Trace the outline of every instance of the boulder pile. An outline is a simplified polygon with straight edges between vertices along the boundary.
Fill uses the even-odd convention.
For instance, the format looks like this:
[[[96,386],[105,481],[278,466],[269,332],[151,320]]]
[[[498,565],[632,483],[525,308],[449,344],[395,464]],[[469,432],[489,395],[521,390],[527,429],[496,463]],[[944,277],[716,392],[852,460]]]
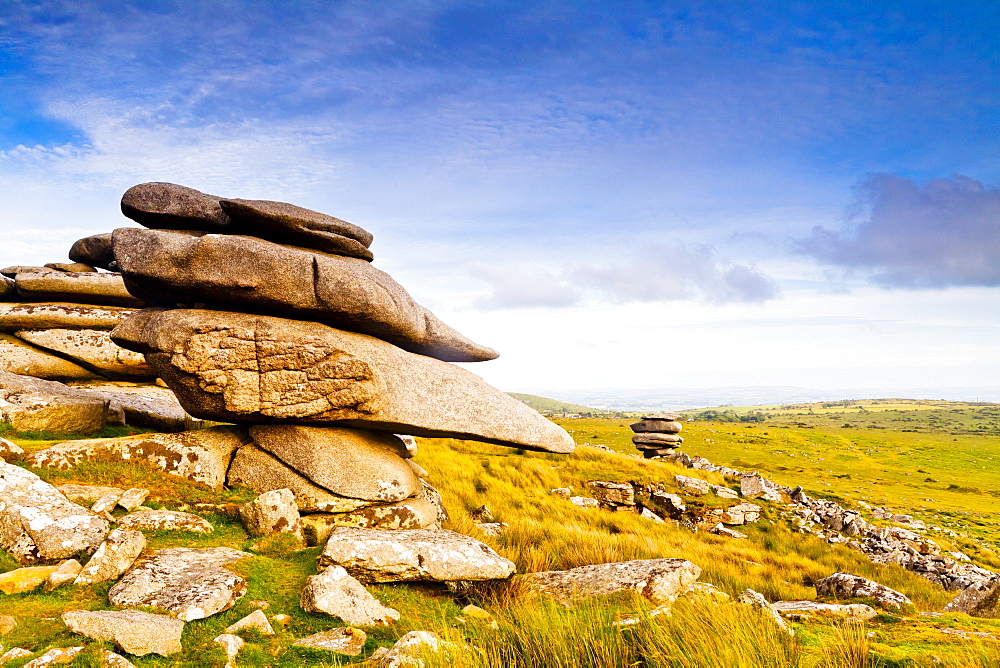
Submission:
[[[387,274],[372,267],[371,233],[344,221],[287,203],[221,198],[169,183],[147,183],[130,188],[122,198],[122,213],[149,229],[124,228],[76,242],[77,256],[120,270],[124,287],[148,306],[121,319],[110,336],[116,344],[143,357],[154,375],[167,384],[191,416],[237,424],[247,435],[228,463],[226,483],[243,485],[261,493],[279,489],[291,489],[301,510],[317,514],[303,518],[304,533],[320,543],[337,526],[418,530],[440,524],[434,489],[420,479],[427,473],[409,461],[415,450],[397,434],[472,439],[514,447],[560,453],[573,451],[572,437],[555,424],[451,362],[493,360],[498,353],[466,338],[424,308]]]
[[[678,414],[657,414],[642,417],[640,421],[629,425],[635,434],[631,440],[646,459],[665,456],[670,454],[683,443],[683,438],[679,435],[682,430],[682,425]]]

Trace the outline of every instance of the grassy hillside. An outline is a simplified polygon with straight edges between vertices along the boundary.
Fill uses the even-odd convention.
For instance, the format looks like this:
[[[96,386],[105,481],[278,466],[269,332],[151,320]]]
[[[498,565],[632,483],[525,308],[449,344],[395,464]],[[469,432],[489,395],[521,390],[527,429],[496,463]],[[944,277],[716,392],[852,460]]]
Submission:
[[[683,557],[702,567],[701,579],[732,595],[750,587],[772,600],[815,599],[814,581],[839,570],[871,578],[909,595],[916,609],[903,614],[888,611],[861,625],[818,619],[793,624],[795,636],[779,633],[770,621],[752,610],[681,600],[671,616],[646,618],[632,627],[615,625],[617,619],[649,610],[647,601],[621,595],[568,609],[524,596],[517,588],[480,586],[459,596],[435,586],[381,585],[369,587],[376,596],[403,614],[392,628],[371,629],[363,656],[353,660],[289,647],[293,639],[341,624],[336,619],[298,609],[298,590],[314,569],[319,548],[297,549],[281,539],[251,539],[231,514],[232,505],[253,498],[245,489],[215,493],[127,464],[85,464],[69,472],[35,471],[50,481],[149,487],[153,492],[148,506],[185,510],[195,503],[213,503],[218,510],[201,512],[217,529],[211,534],[150,533],[149,547],[229,545],[257,555],[238,567],[250,580],[250,591],[232,610],[187,624],[181,658],[135,657],[136,666],[223,665],[225,657],[212,640],[228,625],[252,611],[251,600],[268,601],[267,615],[289,614],[292,621],[274,638],[252,636],[237,661],[240,666],[352,664],[411,630],[433,630],[464,648],[457,655],[427,659],[427,666],[825,666],[1000,666],[1000,642],[948,635],[941,628],[993,633],[1000,638],[1000,622],[953,614],[930,617],[918,613],[937,611],[954,595],[899,567],[875,565],[860,553],[793,530],[781,516],[781,504],[766,504],[765,520],[741,528],[749,537],[738,541],[649,520],[634,514],[582,509],[549,492],[564,486],[586,496],[588,480],[659,482],[677,493],[674,474],[696,475],[719,485],[739,486],[719,476],[639,458],[631,443],[627,419],[558,419],[580,444],[603,444],[614,451],[582,447],[570,456],[525,452],[480,443],[420,438],[416,461],[429,471],[453,517],[449,528],[476,537],[516,563],[519,572],[572,568],[580,565],[635,559]],[[913,409],[930,412],[920,425],[941,423],[937,430],[909,431],[909,422],[875,428],[843,427],[843,417],[796,412],[761,424],[686,422],[684,450],[736,468],[757,469],[783,484],[802,484],[810,494],[832,498],[849,507],[861,500],[909,513],[959,535],[932,530],[929,535],[946,549],[962,550],[983,566],[1000,571],[999,488],[995,462],[1000,455],[1000,438],[975,432],[990,418],[959,409],[968,433],[953,436],[948,407]],[[107,584],[0,597],[0,613],[16,616],[20,625],[2,641],[6,647],[80,644],[58,619],[68,609],[107,609]],[[482,504],[509,527],[501,536],[486,535],[469,517]],[[459,620],[461,607],[473,601],[495,615],[496,626]],[[45,446],[45,442],[20,440],[29,451]],[[96,665],[93,652],[75,665]],[[7,557],[0,571],[17,566]]]
[[[569,414],[598,417],[611,416],[617,415],[617,413],[563,402],[548,398],[535,395],[520,393],[506,393],[544,415],[562,415]]]

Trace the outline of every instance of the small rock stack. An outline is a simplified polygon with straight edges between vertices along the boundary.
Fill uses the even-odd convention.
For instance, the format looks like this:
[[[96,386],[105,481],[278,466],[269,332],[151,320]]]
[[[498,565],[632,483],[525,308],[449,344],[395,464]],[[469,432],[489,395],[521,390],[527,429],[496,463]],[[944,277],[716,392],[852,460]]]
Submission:
[[[409,461],[415,450],[395,434],[472,439],[519,448],[562,453],[574,450],[568,433],[531,409],[452,363],[494,359],[497,353],[462,336],[420,305],[391,277],[371,266],[371,233],[344,221],[287,203],[220,198],[174,184],[150,183],[133,187],[122,197],[122,213],[149,229],[121,228],[110,235],[111,254],[129,292],[151,306],[126,318],[111,334],[116,344],[143,355],[150,367],[176,394],[184,408],[195,417],[240,424],[250,437],[234,454],[226,481],[262,492],[285,488],[292,490],[302,511],[304,530],[317,543],[338,526],[418,529],[438,525],[440,511],[433,488],[420,480],[427,473]],[[75,247],[99,249],[105,261],[108,234],[81,240]]]
[[[629,425],[635,434],[631,440],[647,459],[669,455],[684,442],[680,434],[683,425],[679,422],[680,416],[676,414],[654,414],[656,415],[643,416],[640,421]]]

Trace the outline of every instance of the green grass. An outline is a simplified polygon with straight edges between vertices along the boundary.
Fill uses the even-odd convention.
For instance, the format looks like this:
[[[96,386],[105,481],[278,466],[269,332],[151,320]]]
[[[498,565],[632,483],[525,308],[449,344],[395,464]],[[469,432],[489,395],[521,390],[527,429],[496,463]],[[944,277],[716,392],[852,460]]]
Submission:
[[[224,665],[224,653],[211,639],[254,609],[251,601],[268,601],[267,615],[288,614],[292,620],[271,639],[249,631],[239,666],[339,665],[359,662],[378,646],[389,646],[409,630],[431,630],[460,645],[456,655],[428,659],[428,665],[473,666],[1000,666],[999,642],[961,639],[938,630],[945,627],[1000,633],[1000,622],[953,614],[935,618],[918,616],[916,611],[938,611],[953,595],[897,566],[877,566],[858,552],[792,531],[775,505],[765,503],[765,519],[742,529],[749,537],[741,542],[649,521],[634,514],[582,509],[548,492],[564,486],[586,496],[588,480],[657,482],[678,493],[672,477],[678,473],[702,477],[716,484],[736,486],[722,477],[636,456],[627,419],[559,419],[579,443],[600,443],[613,452],[584,447],[565,457],[447,439],[420,439],[417,460],[431,475],[453,517],[450,528],[482,540],[526,572],[632,559],[683,557],[702,567],[702,578],[732,595],[750,587],[771,599],[814,599],[813,581],[839,570],[866,576],[905,593],[914,601],[915,611],[883,614],[859,627],[819,619],[796,625],[790,638],[752,609],[680,601],[670,616],[653,617],[624,628],[614,621],[648,611],[648,603],[630,596],[616,596],[568,608],[527,597],[504,585],[478,586],[460,597],[433,585],[373,585],[369,590],[403,615],[394,627],[371,629],[363,656],[353,660],[289,646],[294,639],[342,624],[336,619],[299,610],[298,596],[305,579],[314,573],[319,548],[301,549],[282,538],[251,539],[231,511],[254,495],[242,489],[213,492],[134,464],[94,463],[66,472],[35,470],[53,483],[72,482],[149,488],[151,506],[178,510],[193,503],[214,503],[220,511],[202,513],[215,527],[213,534],[149,532],[149,548],[226,545],[255,555],[232,567],[248,578],[249,592],[231,610],[185,625],[184,652],[168,659],[154,656],[132,658],[137,666]],[[941,425],[937,431],[911,432],[890,424],[899,408],[886,408],[884,429],[844,428],[841,414],[771,416],[765,424],[686,422],[684,450],[736,468],[756,469],[784,484],[803,484],[809,494],[828,496],[851,508],[860,499],[914,515],[933,525],[953,528],[970,538],[930,533],[946,549],[961,549],[982,565],[997,568],[997,479],[995,469],[976,468],[1000,455],[999,439],[979,431],[978,405],[957,409],[946,405],[920,423]],[[68,633],[58,616],[67,609],[108,609],[106,584],[0,597],[0,613],[16,616],[20,626],[2,641],[6,647],[45,648],[96,643]],[[510,528],[498,537],[484,535],[468,515],[482,504]],[[498,627],[455,620],[461,607],[472,601],[494,613]],[[955,425],[944,418],[956,409],[968,433],[952,435]],[[87,652],[74,665],[97,665],[95,652]],[[6,555],[0,555],[0,571],[19,566]],[[19,440],[30,451],[48,442]],[[907,410],[908,417],[932,410],[925,406]]]

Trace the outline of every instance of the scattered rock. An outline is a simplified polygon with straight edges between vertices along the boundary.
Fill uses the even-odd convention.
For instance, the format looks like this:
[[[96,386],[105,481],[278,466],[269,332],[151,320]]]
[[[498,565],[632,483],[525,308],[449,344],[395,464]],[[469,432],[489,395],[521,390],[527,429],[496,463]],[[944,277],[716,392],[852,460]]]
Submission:
[[[71,559],[65,561],[58,565],[57,569],[48,575],[44,582],[43,591],[47,593],[67,583],[75,581],[82,569],[82,565],[76,559]]]
[[[222,646],[226,653],[227,659],[226,668],[233,668],[236,656],[245,644],[242,638],[231,634],[222,634],[213,639],[214,642]]]
[[[964,589],[951,601],[944,608],[945,612],[962,612],[976,617],[989,618],[1000,618],[1000,576],[995,576],[990,579],[970,586]]]
[[[702,569],[685,559],[653,559],[601,564],[580,567],[564,571],[552,571],[519,575],[516,579],[531,590],[549,595],[562,602],[566,602],[628,590],[636,590],[656,604],[671,603],[680,592],[699,577]]]
[[[130,568],[146,546],[145,536],[140,531],[118,528],[110,532],[75,580],[76,584],[93,584],[117,579]]]
[[[0,574],[0,591],[8,595],[32,591],[41,585],[53,573],[57,570],[59,566],[36,566],[20,568]]]
[[[727,603],[731,602],[731,597],[726,593],[714,585],[704,582],[693,582],[684,589],[680,596],[691,599],[698,599],[713,603]]]
[[[3,665],[10,661],[11,661],[33,655],[33,652],[23,648],[13,648],[0,655],[0,665]]]
[[[0,615],[0,636],[5,636],[18,626],[15,618],[7,615]]]
[[[88,510],[67,500],[63,494],[31,472],[21,467],[0,462],[0,546],[21,563],[68,558],[82,551],[93,551],[104,538],[109,529],[107,521],[94,515]]]
[[[762,594],[750,589],[746,589],[738,595],[737,602],[746,605],[762,610],[777,626],[790,635],[794,634],[793,630],[785,620],[773,606],[767,600]]]
[[[165,610],[173,616],[185,621],[204,618],[230,608],[245,594],[247,586],[244,579],[220,566],[252,555],[229,548],[215,547],[211,548],[170,548],[157,551],[150,559],[143,561],[128,571],[109,593],[109,602],[120,607],[148,606]]]
[[[166,657],[182,651],[181,638],[185,623],[173,617],[134,610],[102,611],[73,610],[62,613],[62,619],[70,631],[99,641],[112,641],[116,647],[129,654],[136,656],[143,656],[153,653]]]
[[[720,498],[735,499],[739,498],[739,493],[736,491],[726,487],[715,485],[709,485],[710,489]]]
[[[72,647],[56,648],[48,650],[45,654],[24,664],[22,668],[44,668],[56,664],[68,664],[72,662],[78,654],[84,650],[84,646]]]
[[[682,489],[685,495],[700,496],[710,493],[710,486],[708,482],[701,479],[679,475],[674,476],[675,481]]]
[[[116,500],[125,490],[120,488],[112,487],[95,486],[72,483],[57,485],[56,489],[65,495],[67,499],[75,503],[90,505],[107,496],[113,496]]]
[[[399,612],[382,604],[364,588],[362,584],[340,566],[330,566],[318,575],[308,578],[300,597],[300,605],[306,612],[321,612],[335,616],[350,625],[373,626],[390,625],[400,618]]]
[[[363,630],[350,627],[339,627],[298,639],[292,645],[296,646],[327,650],[349,656],[359,656],[368,637]]]
[[[762,511],[761,507],[755,504],[749,503],[742,503],[723,510],[720,519],[721,522],[728,525],[740,525],[754,523],[761,517]]]
[[[109,650],[101,649],[97,652],[100,658],[100,668],[135,668],[134,664],[123,656]]]
[[[253,629],[258,631],[263,635],[270,636],[275,634],[274,630],[263,611],[259,609],[254,611],[245,617],[225,628],[225,633],[235,634],[239,631],[246,629]]]
[[[730,529],[720,522],[708,530],[710,533],[723,536],[734,539],[747,539],[747,534]]]
[[[568,488],[555,488],[550,490],[550,494],[554,495],[567,500],[572,496],[572,490]]]
[[[869,619],[877,615],[876,611],[870,606],[863,604],[849,604],[843,605],[822,603],[802,600],[804,601],[783,601],[772,603],[773,608],[786,617],[815,615],[865,619]]]
[[[370,659],[374,658],[377,668],[422,668],[424,664],[418,657],[428,652],[437,652],[447,649],[456,649],[457,645],[443,640],[434,633],[425,631],[411,631],[398,640],[393,647],[376,658],[374,653]]]
[[[493,522],[491,523],[478,523],[475,525],[487,535],[496,537],[501,535],[510,525],[506,523]]]
[[[145,501],[149,494],[149,490],[142,488],[131,488],[121,494],[117,501],[117,505],[130,513],[140,507]]]
[[[780,502],[783,500],[779,491],[774,488],[772,483],[757,472],[743,474],[740,479],[741,495],[747,498],[759,498],[769,501]]]
[[[353,527],[373,529],[416,529],[431,528],[438,524],[438,510],[433,503],[422,498],[412,498],[397,503],[369,506],[345,513],[304,515],[301,520],[307,545],[318,545],[327,540],[335,527]]]
[[[862,577],[842,572],[838,572],[816,582],[815,584],[817,595],[839,599],[860,598],[870,598],[875,600],[885,607],[899,608],[905,605],[912,605],[912,601],[902,593],[880,584]]]
[[[343,566],[350,574],[364,582],[431,581],[474,581],[508,578],[515,570],[515,565],[479,541],[448,530],[385,530],[339,527],[334,529],[323,552],[317,562],[320,569],[334,564]]]
[[[25,455],[25,450],[15,443],[7,439],[0,437],[0,459],[2,459],[8,463],[12,463],[18,460]]]
[[[241,506],[239,512],[241,520],[249,535],[256,537],[269,535],[282,532],[289,532],[301,540],[303,536],[303,528],[293,492],[288,489],[279,489],[266,492],[250,502]]]
[[[575,505],[584,508],[597,508],[601,505],[598,500],[590,497],[572,496],[568,500]]]
[[[562,429],[522,403],[485,383],[477,376],[454,365],[407,352],[378,339],[309,322],[217,311],[176,309],[165,311],[148,309],[117,328],[111,335],[115,343],[144,354],[154,371],[172,387],[190,414],[207,419],[259,423],[277,419],[318,424],[336,421],[341,426],[369,428],[394,433],[403,430],[419,436],[463,438],[528,449],[565,453],[574,449],[572,438]]]
[[[139,531],[166,530],[187,531],[209,533],[213,531],[212,525],[202,518],[191,513],[165,510],[140,510],[126,515],[118,519],[118,526],[122,529],[131,529]]]
[[[621,507],[631,508],[635,506],[636,502],[632,485],[627,483],[617,483],[602,481],[592,481],[587,484],[593,495],[599,502],[604,507],[610,508]]]
[[[69,470],[81,462],[104,461],[127,461],[140,462],[215,490],[221,489],[226,479],[226,472],[233,452],[250,438],[240,427],[218,426],[200,430],[168,434],[152,433],[113,438],[66,441],[31,454],[28,459],[29,466]]]

